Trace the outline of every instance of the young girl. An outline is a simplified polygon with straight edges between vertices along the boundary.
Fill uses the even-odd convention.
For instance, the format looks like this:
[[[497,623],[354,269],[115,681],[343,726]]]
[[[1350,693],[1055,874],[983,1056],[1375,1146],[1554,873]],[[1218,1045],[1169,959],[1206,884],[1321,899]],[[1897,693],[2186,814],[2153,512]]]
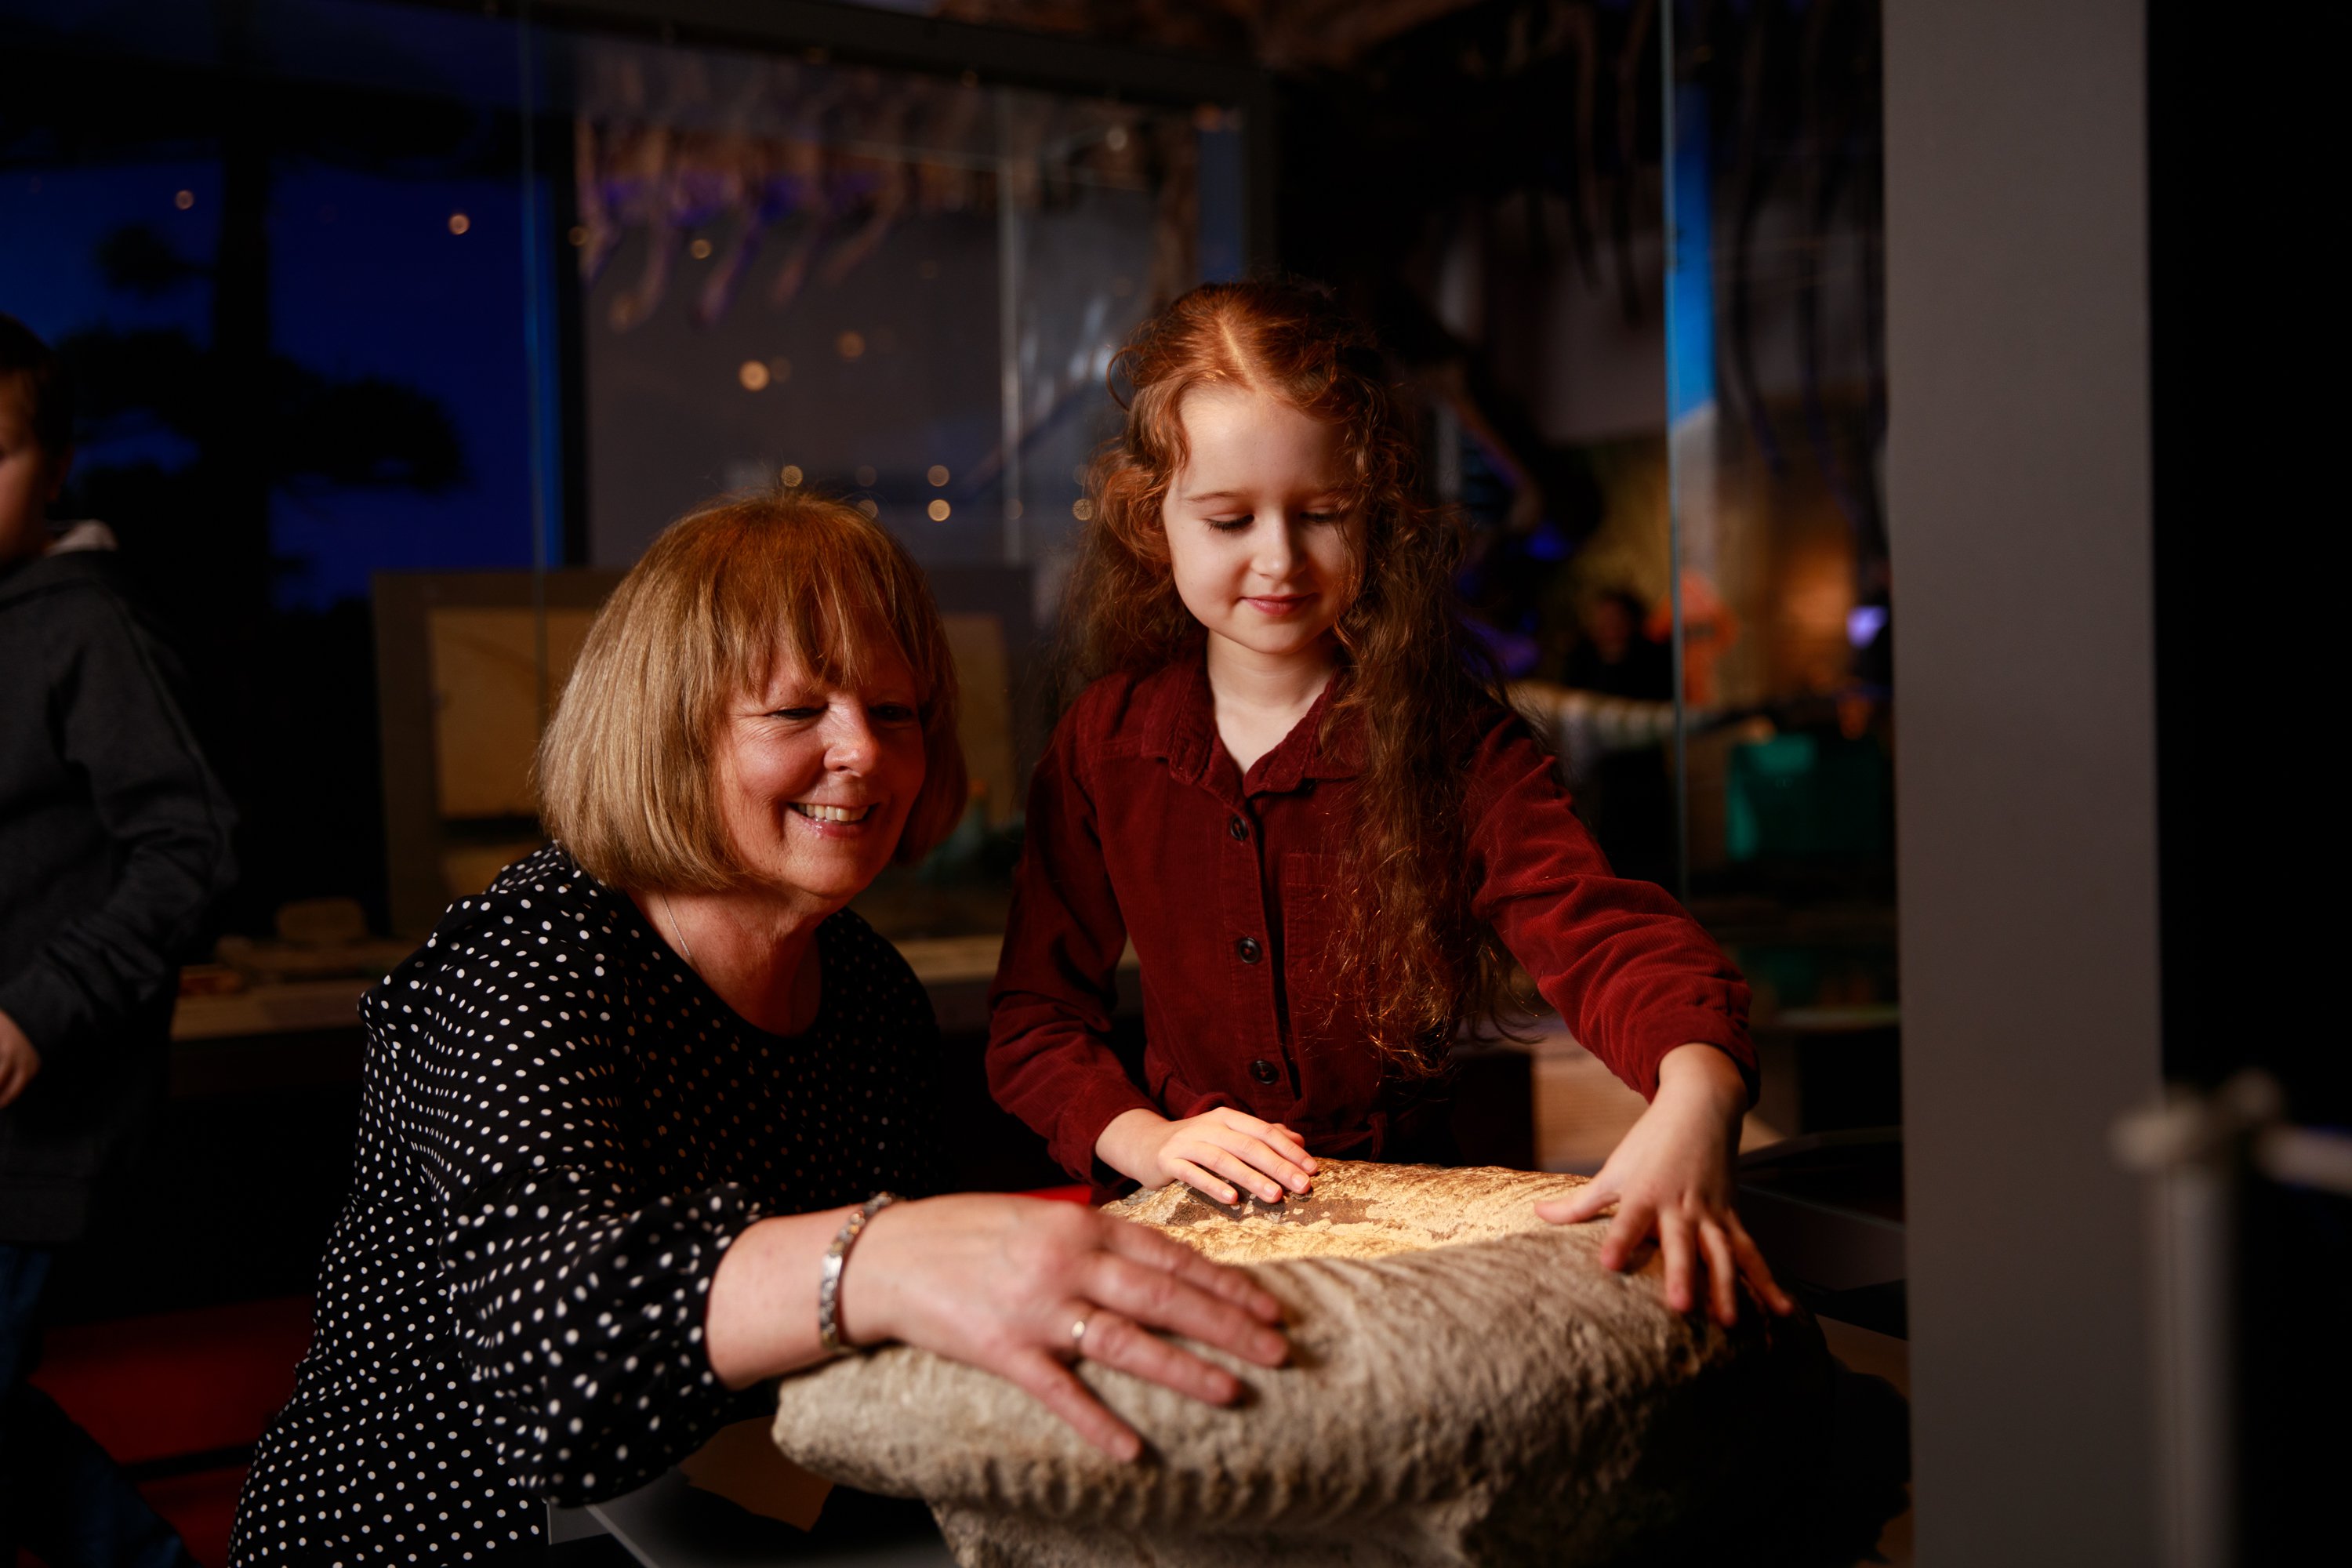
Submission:
[[[1462,537],[1456,518],[1421,497],[1377,345],[1324,297],[1298,285],[1252,282],[1197,288],[1141,328],[1118,362],[1132,388],[1124,434],[1098,460],[1065,623],[1083,690],[1057,727],[1034,781],[1010,930],[994,987],[988,1065],[993,1095],[1099,1188],[1181,1179],[1223,1202],[1308,1191],[1318,1156],[1442,1162],[1448,1153],[1435,1079],[1456,1028],[1497,1008],[1515,957],[1583,1044],[1653,1102],[1592,1183],[1538,1211],[1562,1224],[1619,1210],[1601,1256],[1622,1268],[1654,1232],[1673,1306],[1689,1310],[1703,1270],[1717,1319],[1732,1321],[1739,1275],[1776,1310],[1790,1308],[1731,1209],[1729,1159],[1754,1078],[1743,982],[1709,938],[1655,885],[1616,879],[1572,812],[1548,755],[1500,700],[1452,596]],[[1108,1045],[1118,961],[1130,940],[1140,960],[1147,1039],[1139,1083]]]

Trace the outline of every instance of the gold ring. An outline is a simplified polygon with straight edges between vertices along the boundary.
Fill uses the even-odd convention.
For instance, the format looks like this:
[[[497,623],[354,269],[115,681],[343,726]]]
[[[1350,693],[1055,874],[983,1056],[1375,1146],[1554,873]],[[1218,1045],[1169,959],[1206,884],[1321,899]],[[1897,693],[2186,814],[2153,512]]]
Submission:
[[[1070,1329],[1070,1333],[1074,1350],[1082,1351],[1084,1337],[1096,1309],[1089,1309],[1075,1321]]]

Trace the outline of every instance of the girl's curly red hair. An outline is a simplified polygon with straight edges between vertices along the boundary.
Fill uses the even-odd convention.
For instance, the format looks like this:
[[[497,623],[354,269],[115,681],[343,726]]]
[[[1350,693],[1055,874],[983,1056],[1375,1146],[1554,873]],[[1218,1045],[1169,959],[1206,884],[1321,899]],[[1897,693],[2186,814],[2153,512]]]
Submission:
[[[1353,507],[1361,520],[1353,597],[1335,629],[1349,683],[1327,712],[1325,738],[1343,723],[1359,726],[1364,747],[1353,879],[1360,896],[1343,900],[1333,959],[1339,985],[1360,994],[1375,1047],[1408,1074],[1435,1071],[1445,1043],[1466,1019],[1493,1016],[1506,997],[1511,962],[1489,927],[1470,913],[1464,768],[1477,717],[1501,700],[1490,658],[1463,621],[1453,582],[1466,542],[1458,515],[1426,500],[1417,484],[1414,446],[1400,415],[1388,363],[1373,336],[1320,289],[1296,281],[1206,284],[1181,296],[1139,328],[1111,367],[1112,392],[1127,412],[1123,433],[1098,454],[1089,473],[1090,519],[1081,532],[1063,622],[1064,697],[1112,671],[1144,674],[1196,653],[1205,635],[1180,601],[1169,563],[1161,506],[1187,456],[1181,403],[1197,386],[1235,386],[1272,396],[1339,429]]]

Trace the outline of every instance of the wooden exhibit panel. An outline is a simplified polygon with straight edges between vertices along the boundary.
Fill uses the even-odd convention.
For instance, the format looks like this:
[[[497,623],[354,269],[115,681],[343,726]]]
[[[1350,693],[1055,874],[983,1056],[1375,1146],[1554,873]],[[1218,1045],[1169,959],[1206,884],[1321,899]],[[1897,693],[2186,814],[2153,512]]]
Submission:
[[[996,615],[960,613],[942,616],[960,689],[959,734],[974,795],[992,826],[1003,824],[1022,811],[1025,782],[1018,768],[1011,679],[1003,619]]]
[[[442,605],[428,611],[427,629],[434,708],[434,744],[439,810],[444,818],[495,818],[535,816],[539,807],[530,771],[541,730],[569,678],[594,616],[591,607],[472,607]]]
[[[390,924],[394,932],[417,940],[432,929],[452,900],[479,890],[499,868],[541,844],[529,767],[546,711],[551,710],[596,612],[623,575],[611,570],[569,569],[547,572],[377,573],[373,587]]]

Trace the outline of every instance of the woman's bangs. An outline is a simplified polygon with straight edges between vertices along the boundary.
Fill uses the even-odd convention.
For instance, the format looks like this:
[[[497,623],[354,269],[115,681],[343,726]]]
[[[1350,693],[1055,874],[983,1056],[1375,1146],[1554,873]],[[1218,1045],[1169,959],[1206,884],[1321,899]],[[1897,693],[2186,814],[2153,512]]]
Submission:
[[[926,647],[912,585],[892,552],[844,531],[796,519],[793,525],[772,531],[757,569],[740,574],[746,602],[727,617],[740,678],[747,687],[762,688],[774,677],[777,658],[789,660],[829,686],[853,687],[865,680],[879,658],[894,652],[917,678],[919,701],[929,707],[940,685],[937,653]]]

